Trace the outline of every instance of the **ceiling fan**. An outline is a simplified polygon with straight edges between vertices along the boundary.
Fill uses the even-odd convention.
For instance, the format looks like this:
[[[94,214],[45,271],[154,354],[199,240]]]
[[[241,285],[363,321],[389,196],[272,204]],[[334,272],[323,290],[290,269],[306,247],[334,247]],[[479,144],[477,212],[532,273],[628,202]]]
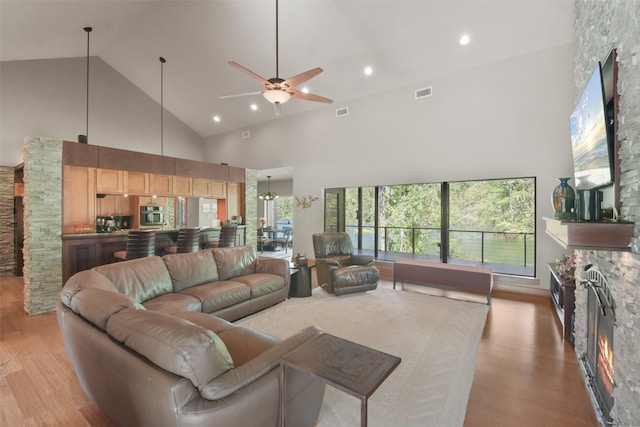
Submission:
[[[274,105],[276,115],[279,115],[279,106],[287,101],[291,98],[327,103],[333,103],[331,99],[297,90],[293,88],[321,73],[323,70],[319,67],[306,71],[288,79],[283,79],[279,77],[279,58],[278,35],[278,0],[276,0],[276,77],[266,79],[234,61],[228,61],[230,65],[242,71],[261,83],[265,88],[264,90],[232,95],[220,96],[221,99],[235,97],[261,94],[270,102]]]

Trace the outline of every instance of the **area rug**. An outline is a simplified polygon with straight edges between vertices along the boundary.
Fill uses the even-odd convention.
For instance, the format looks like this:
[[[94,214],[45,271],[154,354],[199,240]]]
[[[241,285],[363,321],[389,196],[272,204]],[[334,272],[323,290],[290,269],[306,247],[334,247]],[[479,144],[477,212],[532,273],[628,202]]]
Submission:
[[[369,400],[369,427],[414,426],[454,427],[463,425],[474,372],[478,349],[488,310],[488,305],[454,300],[412,292],[379,288],[373,291],[336,297],[317,287],[310,298],[291,299],[240,321],[236,324],[253,328],[284,339],[308,325],[316,325],[326,332],[399,357],[403,360]],[[360,400],[328,385],[318,423],[320,427],[360,426]]]

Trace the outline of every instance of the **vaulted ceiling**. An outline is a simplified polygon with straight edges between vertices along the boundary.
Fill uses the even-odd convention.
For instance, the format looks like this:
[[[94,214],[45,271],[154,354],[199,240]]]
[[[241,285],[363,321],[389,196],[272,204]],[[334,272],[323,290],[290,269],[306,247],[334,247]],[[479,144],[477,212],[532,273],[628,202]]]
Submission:
[[[159,1],[117,0],[57,1],[0,1],[0,60],[5,61],[86,56],[87,34],[82,27],[91,26],[90,55],[99,57],[154,99],[160,102],[160,55],[167,60],[163,70],[164,106],[203,137],[277,119],[271,105],[260,95],[223,99],[219,96],[261,90],[261,84],[227,64],[231,59],[268,79],[276,76],[275,0]],[[347,105],[350,100],[403,86],[427,82],[432,78],[515,56],[570,43],[573,39],[573,2],[568,0],[431,1],[333,0],[279,0],[279,75],[286,78],[315,67],[322,67],[325,71],[299,87],[307,86],[310,92],[335,100],[331,105],[293,99],[281,106],[281,117],[321,108],[335,109]],[[470,44],[461,47],[459,40],[464,33],[470,36]],[[363,68],[371,65],[374,74],[365,77]],[[251,103],[257,104],[257,112],[250,109]],[[212,121],[215,114],[222,120],[218,123]]]

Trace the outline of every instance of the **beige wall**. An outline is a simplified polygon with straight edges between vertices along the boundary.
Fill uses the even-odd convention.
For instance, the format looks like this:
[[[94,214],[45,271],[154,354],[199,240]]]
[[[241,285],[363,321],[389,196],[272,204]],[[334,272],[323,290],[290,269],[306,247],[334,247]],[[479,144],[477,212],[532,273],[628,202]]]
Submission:
[[[0,109],[2,116],[2,125],[0,129],[0,165],[14,166],[22,162],[21,144],[26,137],[48,137],[76,142],[78,134],[85,134],[86,127],[86,58],[63,58],[59,59],[0,62]],[[92,57],[90,61],[89,144],[156,154],[161,154],[160,105],[98,57]],[[169,112],[164,113],[164,155],[194,160],[203,160],[202,137],[196,133]]]
[[[568,119],[573,107],[575,93],[573,75],[574,45],[564,45],[426,81],[341,105],[332,105],[317,111],[298,115],[251,128],[251,139],[241,140],[239,131],[205,139],[205,158],[211,162],[219,155],[233,164],[260,169],[290,166],[294,169],[293,196],[313,195],[321,198],[324,188],[382,185],[529,176],[537,176],[537,250],[537,275],[541,278],[540,289],[548,289],[547,263],[557,258],[563,251],[544,233],[543,216],[552,216],[551,194],[560,176],[572,176],[573,171]],[[296,229],[295,251],[313,253],[311,235],[323,229],[323,203],[315,203],[310,209],[295,209],[294,218]],[[414,100],[414,89],[426,86],[433,86],[433,97]],[[335,109],[349,106],[349,116],[336,118]]]

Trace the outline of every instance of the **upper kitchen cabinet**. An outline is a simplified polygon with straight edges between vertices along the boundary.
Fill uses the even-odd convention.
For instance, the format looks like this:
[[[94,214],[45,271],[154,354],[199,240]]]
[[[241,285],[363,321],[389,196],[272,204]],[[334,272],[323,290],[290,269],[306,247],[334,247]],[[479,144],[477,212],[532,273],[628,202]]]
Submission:
[[[193,178],[189,177],[177,176],[173,176],[173,195],[178,196],[193,196]]]
[[[211,181],[211,196],[212,198],[221,199],[225,199],[227,195],[226,188],[226,182],[223,182]]]
[[[95,187],[96,193],[109,194],[124,194],[124,171],[120,170],[98,168],[96,171],[96,183]]]
[[[150,194],[150,186],[149,173],[144,172],[128,171],[124,171],[124,193],[132,195],[146,195]]]
[[[150,194],[158,196],[173,196],[173,176],[169,175],[151,173],[149,174],[150,190]]]
[[[211,197],[212,191],[212,182],[210,179],[198,178],[193,178],[193,185],[192,190],[193,188],[192,196],[207,198]]]

